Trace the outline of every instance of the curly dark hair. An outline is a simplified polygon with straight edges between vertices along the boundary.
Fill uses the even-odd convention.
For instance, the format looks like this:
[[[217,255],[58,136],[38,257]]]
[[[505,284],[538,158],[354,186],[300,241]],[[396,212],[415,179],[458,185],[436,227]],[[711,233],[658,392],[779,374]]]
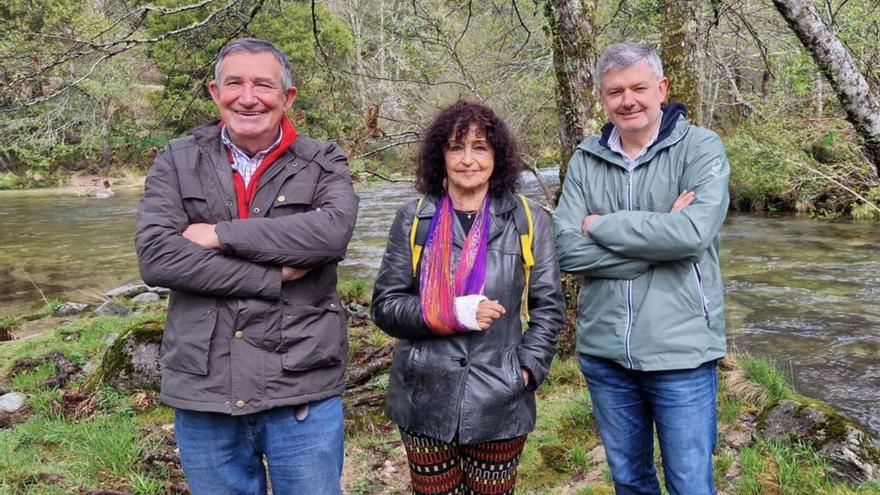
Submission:
[[[455,103],[442,109],[429,125],[424,133],[418,156],[415,189],[424,194],[444,194],[443,182],[446,177],[445,159],[444,154],[448,146],[450,138],[454,134],[455,140],[461,140],[467,135],[470,125],[475,124],[484,134],[494,150],[494,169],[489,181],[489,192],[493,195],[499,195],[505,190],[516,192],[519,187],[520,160],[516,143],[507,126],[492,109],[485,105],[460,99]]]

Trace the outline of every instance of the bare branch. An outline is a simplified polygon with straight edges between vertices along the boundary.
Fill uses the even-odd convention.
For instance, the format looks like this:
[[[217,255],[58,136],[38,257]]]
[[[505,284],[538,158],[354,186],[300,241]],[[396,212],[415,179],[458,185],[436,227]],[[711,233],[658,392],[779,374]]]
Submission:
[[[531,38],[532,33],[531,32],[526,25],[519,11],[518,6],[516,0],[511,0],[512,5],[517,18],[519,21],[522,28],[526,31],[527,35],[526,39],[520,47],[513,55],[513,58],[517,57],[521,52],[527,45]]]
[[[381,147],[362,154],[352,158],[354,159],[364,158],[366,157],[380,152],[394,147],[417,143],[421,141],[420,139],[416,139],[412,140],[407,140],[395,142]]]

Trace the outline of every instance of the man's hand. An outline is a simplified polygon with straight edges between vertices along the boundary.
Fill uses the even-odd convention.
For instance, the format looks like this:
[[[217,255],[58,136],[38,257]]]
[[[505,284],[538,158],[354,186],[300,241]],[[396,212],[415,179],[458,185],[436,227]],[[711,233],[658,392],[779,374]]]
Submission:
[[[673,204],[670,212],[675,213],[683,211],[685,207],[691,204],[695,198],[695,193],[692,191],[684,190],[678,197]]]
[[[311,269],[307,268],[306,269],[293,267],[289,266],[282,266],[282,282],[288,282],[297,280],[303,277],[310,272]]]
[[[524,385],[527,388],[529,384],[530,380],[530,375],[528,371],[522,367],[521,371],[523,379]]]
[[[182,233],[183,237],[207,249],[219,249],[220,246],[218,237],[215,232],[215,228],[214,224],[200,223],[192,224]]]
[[[590,224],[596,219],[601,216],[597,214],[593,214],[584,218],[582,222],[582,235],[586,237],[589,236],[588,229]]]
[[[477,323],[481,330],[487,330],[492,323],[503,315],[506,311],[504,307],[496,300],[482,300],[479,305],[476,315]]]

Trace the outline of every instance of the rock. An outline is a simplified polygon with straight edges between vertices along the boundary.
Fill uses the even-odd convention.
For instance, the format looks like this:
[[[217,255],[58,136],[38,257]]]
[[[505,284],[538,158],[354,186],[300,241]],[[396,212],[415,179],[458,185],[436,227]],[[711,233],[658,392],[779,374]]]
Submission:
[[[111,189],[99,189],[96,188],[92,189],[87,189],[85,192],[85,196],[100,199],[104,199],[112,197],[114,193]]]
[[[132,302],[139,304],[144,304],[156,302],[160,301],[160,296],[153,292],[146,292],[136,296],[132,298]]]
[[[113,300],[109,300],[100,305],[97,309],[94,310],[92,314],[96,316],[127,315],[129,313],[129,309],[125,306],[118,302]]]
[[[81,372],[87,376],[88,376],[92,375],[98,368],[98,366],[96,362],[92,361],[88,361],[82,368]]]
[[[88,307],[88,305],[83,303],[69,302],[65,302],[59,306],[53,311],[53,315],[60,317],[66,317],[78,315],[84,312]]]
[[[356,302],[352,302],[347,305],[346,308],[352,318],[361,319],[369,319],[369,314],[366,307]]]
[[[148,286],[141,282],[135,282],[126,284],[106,292],[102,295],[106,298],[110,299],[121,296],[124,297],[132,297],[141,294],[150,290]]]
[[[155,293],[161,297],[166,297],[170,294],[171,290],[167,288],[155,286],[149,286],[149,291]]]
[[[790,400],[784,400],[763,414],[759,426],[762,436],[768,439],[801,440],[810,443],[816,452],[828,461],[832,470],[831,477],[837,481],[845,481],[859,484],[873,479],[880,474],[880,469],[871,438],[867,433],[835,412],[800,403]]]
[[[101,381],[119,390],[125,391],[142,390],[159,390],[161,381],[161,366],[159,360],[159,350],[162,338],[164,322],[160,320],[149,320],[128,329],[120,335],[105,353],[100,369]]]
[[[106,335],[105,335],[103,339],[104,342],[108,347],[112,345],[118,337],[120,335],[117,333],[110,333]]]
[[[10,414],[17,412],[25,405],[26,397],[24,394],[13,392],[0,396],[0,412]]]

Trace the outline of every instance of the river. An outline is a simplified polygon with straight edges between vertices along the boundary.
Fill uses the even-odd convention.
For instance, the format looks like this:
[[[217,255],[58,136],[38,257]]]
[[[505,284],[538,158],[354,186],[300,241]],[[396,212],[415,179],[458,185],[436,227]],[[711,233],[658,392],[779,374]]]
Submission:
[[[821,221],[802,217],[731,214],[722,228],[722,267],[726,284],[728,333],[731,346],[750,353],[767,356],[790,378],[798,392],[824,400],[848,416],[880,432],[880,228],[879,224],[844,221]],[[0,192],[0,314],[23,314],[42,305],[37,287],[47,296],[93,303],[101,292],[138,277],[133,242],[134,219],[140,192],[123,192],[106,199],[74,197],[55,191],[30,191],[22,192]],[[340,268],[341,276],[372,278],[378,268],[390,224],[397,206],[414,195],[409,182],[359,184],[361,203],[358,223],[347,259]],[[534,198],[541,199],[540,189],[532,176],[524,176],[524,192]],[[556,169],[541,172],[552,187],[556,187]]]

